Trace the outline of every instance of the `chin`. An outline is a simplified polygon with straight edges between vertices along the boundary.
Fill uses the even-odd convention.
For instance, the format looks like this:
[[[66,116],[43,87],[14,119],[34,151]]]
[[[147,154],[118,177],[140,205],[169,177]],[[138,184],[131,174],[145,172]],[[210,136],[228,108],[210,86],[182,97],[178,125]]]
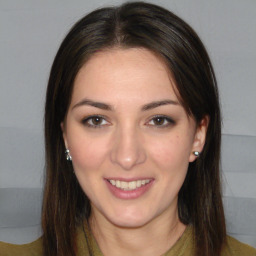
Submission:
[[[139,228],[145,225],[148,222],[138,220],[134,221],[121,220],[119,221],[114,221],[113,223],[114,225],[119,227],[122,228]]]
[[[116,215],[107,219],[114,224],[116,226],[126,228],[138,228],[143,226],[150,222],[151,218],[147,217],[149,216],[142,215],[137,212],[138,213],[128,214],[126,213],[122,215],[120,214],[114,214]]]

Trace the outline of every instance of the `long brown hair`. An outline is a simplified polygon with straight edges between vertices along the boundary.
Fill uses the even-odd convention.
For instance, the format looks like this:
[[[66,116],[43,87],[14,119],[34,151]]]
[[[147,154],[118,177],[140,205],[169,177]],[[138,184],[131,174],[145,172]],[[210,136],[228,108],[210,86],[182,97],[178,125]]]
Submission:
[[[221,123],[217,85],[213,69],[207,53],[201,41],[191,27],[178,17],[169,11],[158,6],[142,2],[124,3],[120,7],[103,8],[90,13],[75,24],[62,43],[54,60],[50,74],[46,98],[45,113],[45,132],[46,176],[42,215],[43,239],[44,255],[76,255],[76,227],[90,217],[90,202],[80,187],[73,172],[72,164],[66,161],[64,144],[60,124],[65,118],[71,99],[74,81],[79,70],[93,54],[100,50],[117,46],[125,48],[142,47],[154,52],[164,60],[176,81],[176,85],[180,99],[187,113],[199,123],[205,116],[209,116],[209,123],[204,150],[196,162],[190,163],[187,176],[179,194],[178,200],[179,218],[185,224],[192,224],[194,228],[195,256],[218,256],[225,241],[226,235],[225,222],[220,189],[219,164],[220,157]]]

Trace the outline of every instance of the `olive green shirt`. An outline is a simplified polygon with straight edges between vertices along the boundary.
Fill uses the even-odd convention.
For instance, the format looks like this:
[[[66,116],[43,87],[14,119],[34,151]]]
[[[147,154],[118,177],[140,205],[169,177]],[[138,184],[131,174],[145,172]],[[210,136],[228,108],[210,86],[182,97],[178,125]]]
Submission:
[[[22,245],[17,245],[1,242],[0,243],[0,256],[42,256],[42,242],[40,237],[39,239],[31,243]],[[193,231],[191,226],[188,226],[184,233],[181,237],[163,256],[189,256],[193,255]],[[221,256],[256,256],[256,249],[248,245],[242,243],[231,237],[227,237],[227,244],[224,248]],[[84,233],[82,229],[78,229],[77,244],[78,251],[76,256],[83,256],[88,255],[88,249]],[[103,256],[95,240],[92,236],[88,234],[90,244],[93,251],[93,256]]]

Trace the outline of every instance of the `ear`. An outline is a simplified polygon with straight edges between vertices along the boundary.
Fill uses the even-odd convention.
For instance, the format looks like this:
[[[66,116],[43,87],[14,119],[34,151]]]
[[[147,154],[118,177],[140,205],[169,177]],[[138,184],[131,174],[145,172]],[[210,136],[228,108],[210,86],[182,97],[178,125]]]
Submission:
[[[61,122],[60,126],[61,126],[62,133],[64,142],[66,149],[68,148],[67,138],[66,135],[66,131],[64,122]]]
[[[203,149],[205,143],[207,130],[209,122],[209,116],[205,116],[200,122],[197,127],[194,138],[194,143],[193,141],[192,149],[191,153],[189,157],[189,162],[192,162],[196,160],[198,156],[194,155],[193,151],[194,152],[198,151],[197,152],[201,153]]]

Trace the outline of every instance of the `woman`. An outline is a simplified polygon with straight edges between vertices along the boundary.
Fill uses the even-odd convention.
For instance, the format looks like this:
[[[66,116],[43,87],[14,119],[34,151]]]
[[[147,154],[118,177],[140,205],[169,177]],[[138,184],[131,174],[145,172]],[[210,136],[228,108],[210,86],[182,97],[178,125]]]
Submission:
[[[53,63],[47,90],[45,113],[46,175],[42,216],[43,237],[32,244],[20,246],[1,245],[4,255],[77,255],[200,255],[204,256],[245,255],[256,255],[256,251],[252,248],[242,244],[226,235],[224,214],[220,190],[219,167],[221,127],[217,87],[213,69],[205,48],[196,34],[184,21],[168,11],[158,6],[140,2],[133,2],[114,8],[105,8],[94,11],[75,24],[62,43]]]

